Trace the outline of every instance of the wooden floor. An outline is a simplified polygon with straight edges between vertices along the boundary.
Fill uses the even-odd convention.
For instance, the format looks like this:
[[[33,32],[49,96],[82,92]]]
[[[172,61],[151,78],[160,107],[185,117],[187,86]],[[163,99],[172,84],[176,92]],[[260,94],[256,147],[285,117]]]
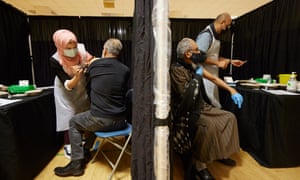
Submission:
[[[233,167],[225,166],[217,162],[210,163],[208,167],[210,171],[217,180],[300,180],[300,167],[288,168],[279,168],[275,169],[267,168],[261,166],[245,151],[241,150],[240,153],[236,154],[231,157],[233,159],[237,161],[237,166]],[[98,155],[96,162],[92,164],[90,163],[88,164],[84,175],[79,177],[66,177],[62,178],[55,175],[53,169],[58,166],[64,166],[70,161],[63,156],[63,150],[61,149],[48,165],[40,173],[34,180],[63,180],[103,180],[107,179],[111,169],[101,154]],[[125,154],[114,176],[113,180],[131,180],[130,171],[130,155]],[[174,167],[173,172],[174,180],[183,180],[183,175],[182,168],[180,162],[178,158],[174,158]],[[113,156],[115,150],[110,147],[103,146],[106,152],[111,153],[110,155]]]

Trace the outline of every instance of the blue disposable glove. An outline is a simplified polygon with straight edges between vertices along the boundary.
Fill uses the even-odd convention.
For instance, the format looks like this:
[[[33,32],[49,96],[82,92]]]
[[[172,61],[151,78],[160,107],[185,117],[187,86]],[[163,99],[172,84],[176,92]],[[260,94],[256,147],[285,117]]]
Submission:
[[[196,70],[195,73],[198,75],[202,76],[203,74],[203,69],[200,65]]]
[[[237,93],[236,93],[231,96],[231,97],[234,102],[238,107],[240,109],[242,105],[243,101],[243,98],[241,94]]]

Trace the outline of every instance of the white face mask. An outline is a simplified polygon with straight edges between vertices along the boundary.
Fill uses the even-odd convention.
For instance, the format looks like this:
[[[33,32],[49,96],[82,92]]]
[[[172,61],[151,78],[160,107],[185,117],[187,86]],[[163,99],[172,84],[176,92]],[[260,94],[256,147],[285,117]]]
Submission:
[[[76,48],[72,48],[74,49],[65,49],[64,51],[64,55],[71,58],[75,57],[78,51],[78,49]]]

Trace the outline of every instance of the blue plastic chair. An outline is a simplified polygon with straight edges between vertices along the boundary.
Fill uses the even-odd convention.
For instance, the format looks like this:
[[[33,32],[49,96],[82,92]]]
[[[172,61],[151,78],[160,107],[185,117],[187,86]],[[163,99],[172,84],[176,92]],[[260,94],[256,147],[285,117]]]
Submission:
[[[97,148],[96,147],[97,150],[91,161],[91,163],[94,163],[99,152],[101,152],[101,153],[110,165],[112,168],[112,172],[110,173],[109,180],[111,180],[113,176],[114,172],[115,172],[122,157],[125,151],[129,156],[132,153],[127,150],[127,145],[129,144],[132,134],[132,125],[129,123],[127,123],[127,127],[125,129],[121,130],[106,132],[102,132],[98,131],[94,133],[97,137],[96,141],[102,140]],[[120,152],[116,161],[114,162],[111,160],[109,158],[101,148],[105,143],[106,142],[108,142],[116,147],[120,150]],[[121,136],[125,137],[125,144],[124,141],[120,141],[120,138],[116,138],[119,137],[123,137]]]

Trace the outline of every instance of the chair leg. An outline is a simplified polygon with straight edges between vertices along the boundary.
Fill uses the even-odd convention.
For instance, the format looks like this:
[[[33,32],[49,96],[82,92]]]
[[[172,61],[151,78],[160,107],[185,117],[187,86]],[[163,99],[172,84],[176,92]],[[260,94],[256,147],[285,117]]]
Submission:
[[[94,163],[98,154],[100,151],[105,142],[105,139],[103,139],[101,140],[103,141],[99,140],[100,142],[96,152],[93,157],[91,161],[91,163]],[[99,138],[97,137],[97,139],[101,139]]]
[[[115,164],[114,165],[113,169],[109,177],[109,180],[111,180],[114,173],[123,155],[126,150],[128,144],[131,138],[131,133],[130,133],[121,151]]]

